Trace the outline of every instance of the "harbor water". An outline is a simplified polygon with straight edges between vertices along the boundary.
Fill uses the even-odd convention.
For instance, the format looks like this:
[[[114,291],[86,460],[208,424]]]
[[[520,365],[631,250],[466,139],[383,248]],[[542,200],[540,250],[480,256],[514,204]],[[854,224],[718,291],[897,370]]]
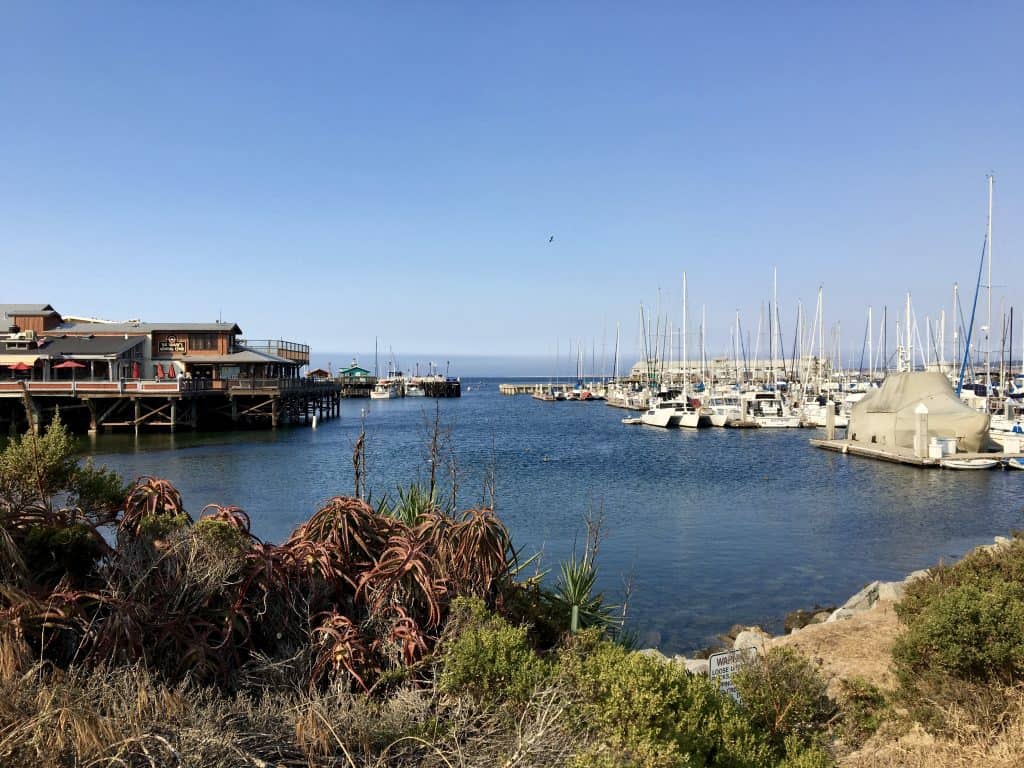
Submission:
[[[587,514],[603,514],[604,534],[599,553],[600,585],[615,603],[623,600],[625,583],[630,580],[629,621],[641,642],[672,654],[705,646],[734,623],[761,624],[780,632],[783,615],[793,609],[841,602],[870,580],[902,578],[907,572],[960,556],[970,548],[1023,525],[1021,494],[1024,472],[926,470],[816,450],[807,443],[822,430],[669,430],[620,424],[626,412],[597,403],[549,402],[499,395],[497,380],[464,381],[461,399],[345,400],[341,419],[322,422],[319,427],[223,433],[103,434],[86,445],[95,459],[127,476],[154,475],[169,478],[181,491],[193,517],[208,503],[233,504],[248,510],[258,537],[279,542],[330,496],[353,492],[352,446],[365,425],[369,484],[375,498],[425,474],[429,428],[437,403],[442,423],[450,428],[459,470],[460,507],[476,506],[486,497],[485,478],[495,470],[498,511],[526,555],[539,551],[552,579],[559,561],[584,544]]]

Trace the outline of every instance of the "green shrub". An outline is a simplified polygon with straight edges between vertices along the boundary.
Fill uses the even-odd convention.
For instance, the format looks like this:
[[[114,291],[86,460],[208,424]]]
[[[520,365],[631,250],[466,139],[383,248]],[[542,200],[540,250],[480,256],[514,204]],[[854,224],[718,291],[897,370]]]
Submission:
[[[195,524],[192,529],[192,534],[208,556],[226,561],[239,561],[250,548],[250,538],[245,533],[229,523],[220,520],[210,519],[202,519]],[[176,524],[181,524],[179,519]]]
[[[933,728],[945,728],[947,714],[955,708],[967,719],[980,725],[998,721],[1008,703],[1006,688],[1024,679],[1024,542],[1017,533],[1009,546],[973,552],[953,566],[938,566],[927,577],[911,584],[903,600],[895,609],[907,629],[894,645],[893,654],[901,700],[914,717]]]
[[[906,631],[895,644],[893,655],[901,680],[910,683],[923,674],[936,673],[953,676],[966,681],[1010,684],[1024,677],[1024,583],[995,582],[984,585],[966,583],[951,587],[930,601],[909,623]]]
[[[190,521],[186,513],[180,513],[175,515],[148,515],[142,518],[139,524],[139,537],[150,544],[166,540],[171,534],[184,529],[189,525]]]
[[[880,725],[889,715],[890,707],[885,695],[876,686],[865,680],[858,678],[840,679],[839,701],[842,718],[840,732],[851,745],[858,746],[877,731]]]
[[[897,615],[905,624],[909,623],[935,600],[951,588],[963,585],[973,585],[983,589],[994,583],[1013,583],[1024,584],[1024,540],[1019,532],[1015,532],[1014,537],[1008,546],[992,550],[975,550],[953,565],[941,564],[931,569],[928,576],[910,583],[903,598],[896,606]]]
[[[682,666],[630,651],[610,641],[596,641],[592,630],[564,651],[559,657],[560,677],[573,693],[581,722],[587,723],[591,731],[588,749],[576,759],[576,765],[620,765],[655,768],[683,765],[706,766],[763,766],[776,764],[781,756],[730,700],[705,677],[689,675]]]
[[[66,575],[74,585],[81,585],[93,571],[103,554],[104,549],[92,527],[82,523],[75,523],[65,526],[53,526],[35,525],[28,529],[21,545],[21,553],[33,579],[40,584],[54,584]]]
[[[808,745],[822,731],[835,713],[835,706],[826,693],[826,682],[816,668],[803,656],[789,648],[774,648],[741,667],[733,676],[733,681],[742,702],[743,709],[748,713],[755,725],[765,731],[776,748],[784,749],[788,738],[796,738]]]
[[[445,643],[439,684],[442,691],[469,695],[478,701],[497,701],[524,702],[550,673],[550,665],[539,657],[528,643],[526,626],[513,627],[503,619],[488,612],[483,602],[477,599],[461,598],[452,604],[451,630],[454,636]]]

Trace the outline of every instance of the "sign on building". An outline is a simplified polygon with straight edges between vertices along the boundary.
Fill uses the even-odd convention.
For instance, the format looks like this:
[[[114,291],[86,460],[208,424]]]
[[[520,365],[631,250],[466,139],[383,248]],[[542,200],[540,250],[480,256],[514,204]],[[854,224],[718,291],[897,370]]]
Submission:
[[[709,656],[709,676],[712,681],[717,681],[720,689],[732,696],[735,700],[739,702],[739,695],[733,683],[732,678],[735,672],[743,665],[755,659],[757,655],[757,648],[749,647],[714,654]]]
[[[175,336],[168,336],[158,342],[158,353],[177,353],[184,354],[186,351],[186,344],[185,339],[179,339]]]

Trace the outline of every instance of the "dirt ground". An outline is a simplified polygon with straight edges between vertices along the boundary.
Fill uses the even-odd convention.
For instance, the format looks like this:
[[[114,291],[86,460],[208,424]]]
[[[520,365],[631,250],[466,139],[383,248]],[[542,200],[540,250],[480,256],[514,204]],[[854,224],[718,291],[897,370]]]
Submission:
[[[832,689],[836,679],[862,678],[885,690],[892,690],[895,682],[890,666],[892,645],[901,629],[891,602],[881,601],[870,610],[864,611],[846,620],[810,625],[791,634],[771,640],[769,646],[787,646],[799,651],[816,663],[829,680]]]

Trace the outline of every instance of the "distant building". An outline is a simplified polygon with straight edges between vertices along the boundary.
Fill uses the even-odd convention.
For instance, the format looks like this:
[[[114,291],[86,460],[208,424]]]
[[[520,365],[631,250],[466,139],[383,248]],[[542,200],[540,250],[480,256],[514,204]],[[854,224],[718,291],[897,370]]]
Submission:
[[[357,365],[354,360],[352,365],[340,371],[339,376],[343,378],[365,378],[371,376],[371,372]]]
[[[20,377],[37,380],[57,380],[76,375],[83,378],[111,380],[126,379],[156,379],[181,377],[212,380],[259,379],[286,379],[299,377],[301,368],[309,364],[309,346],[282,340],[245,340],[238,325],[231,323],[147,323],[140,321],[111,322],[90,318],[63,316],[48,304],[0,304],[0,318],[7,333],[0,333],[0,365],[19,372]]]

